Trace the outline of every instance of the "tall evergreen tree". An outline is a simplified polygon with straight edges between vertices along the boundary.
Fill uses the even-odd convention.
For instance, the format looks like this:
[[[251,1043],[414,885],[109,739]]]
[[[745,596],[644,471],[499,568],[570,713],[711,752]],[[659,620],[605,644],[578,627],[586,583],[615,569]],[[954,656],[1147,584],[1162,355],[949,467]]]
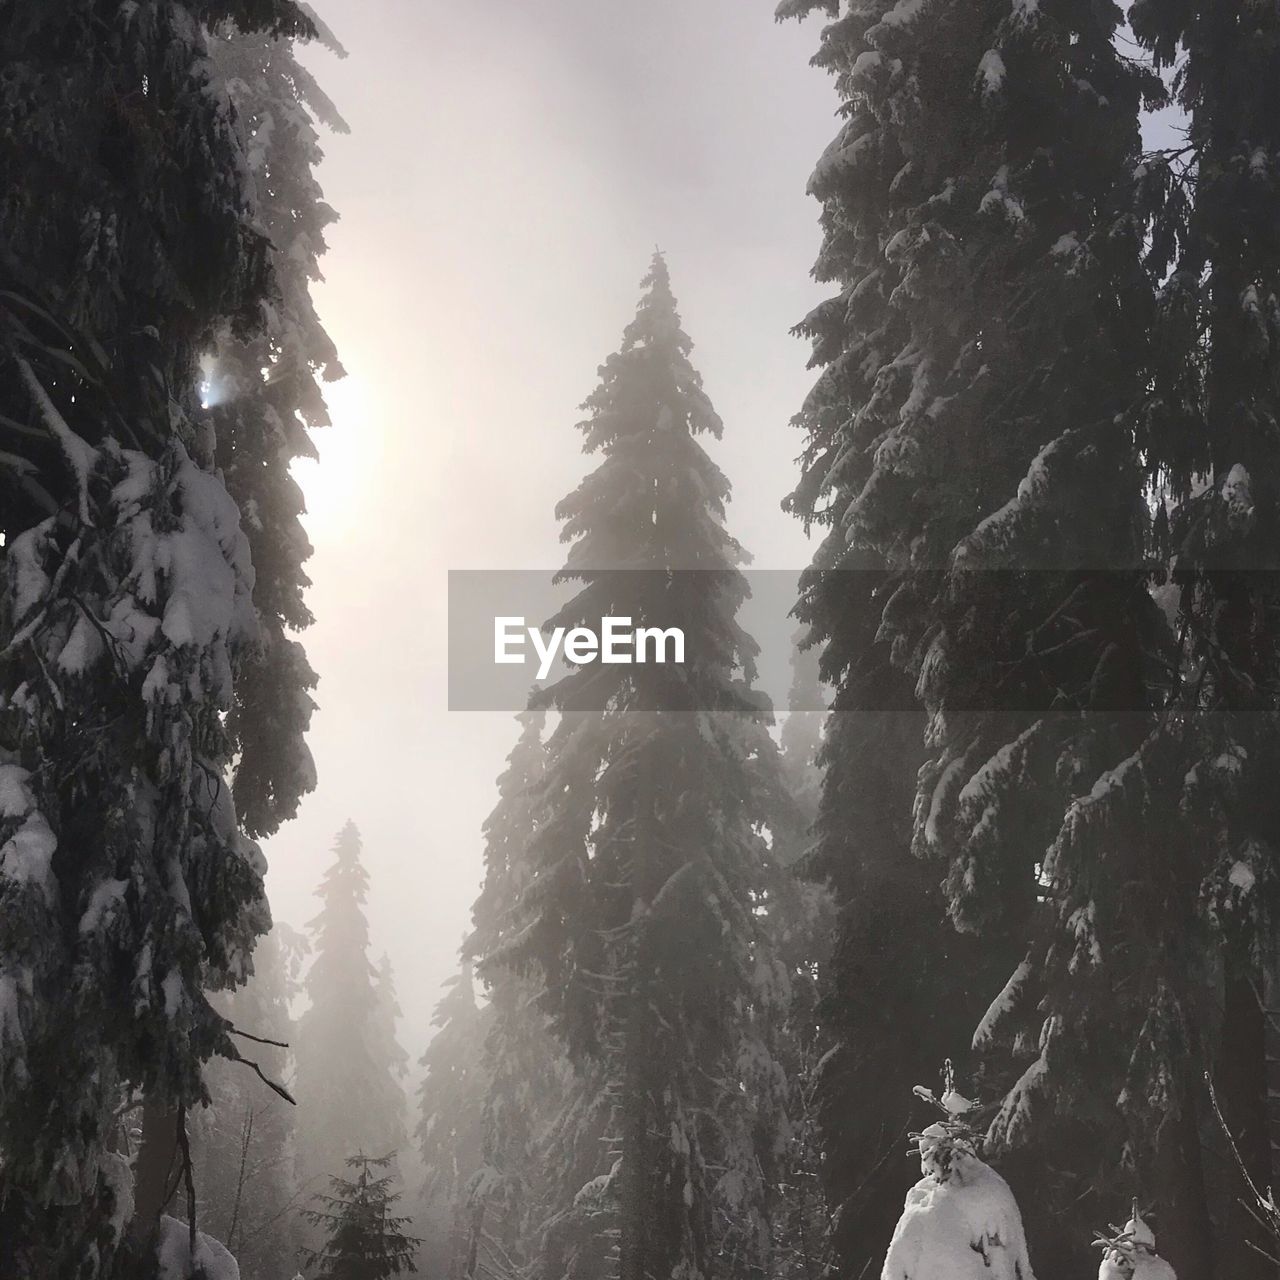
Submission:
[[[393,1134],[397,1139],[397,1150],[402,1146],[407,1135],[405,1129],[405,1096],[404,1083],[409,1067],[409,1055],[400,1043],[398,1036],[398,1026],[403,1014],[397,997],[394,973],[389,956],[384,953],[378,964],[375,977],[375,1008],[369,1034],[370,1053],[375,1062],[387,1065],[392,1084],[381,1107],[389,1115],[395,1115],[397,1127]]]
[[[203,26],[216,22],[279,37],[311,33],[312,23],[291,0],[191,3],[161,0],[148,6],[9,6],[0,18],[2,157],[0,359],[6,368],[0,484],[0,765],[5,777],[0,864],[0,1270],[97,1274],[108,1268],[130,1200],[113,1115],[128,1088],[146,1095],[160,1149],[172,1156],[180,1114],[202,1098],[201,1063],[237,1052],[205,989],[245,978],[254,937],[267,926],[260,855],[246,837],[222,780],[234,750],[223,723],[257,639],[249,547],[215,461],[216,444],[198,403],[196,358],[226,323],[253,326],[271,280],[232,106],[211,78]],[[138,1179],[135,1242],[146,1252],[158,1226],[161,1178]]]
[[[484,1117],[490,1077],[484,1049],[490,1023],[489,1011],[476,1002],[471,964],[465,959],[460,973],[448,983],[448,991],[438,1005],[433,1020],[436,1031],[420,1062],[425,1071],[420,1088],[419,1122],[415,1132],[426,1177],[423,1190],[422,1227],[428,1266],[448,1280],[473,1274],[470,1253],[482,1224],[487,1195],[472,1198],[473,1184],[484,1163]]]
[[[1089,3],[855,3],[825,31],[819,61],[839,74],[846,121],[811,180],[825,213],[818,276],[840,286],[802,325],[824,370],[799,419],[809,438],[794,509],[830,529],[801,601],[838,697],[827,738],[817,861],[837,885],[843,911],[826,1011],[836,1042],[824,1075],[829,1181],[841,1214],[837,1247],[853,1274],[882,1248],[893,1132],[882,1118],[902,1113],[883,1068],[924,1070],[967,1030],[1017,962],[1044,939],[1043,863],[1066,804],[1130,751],[1146,716],[1145,658],[1169,639],[1142,577],[1143,512],[1134,438],[1143,381],[1149,290],[1140,266],[1141,226],[1131,210],[1139,101],[1160,87],[1115,50],[1116,8]],[[1067,1019],[1049,1021],[1039,1046],[991,1068],[1007,1100],[992,1124],[991,1144],[1009,1160],[1037,1131],[1035,1208],[1062,1269],[1082,1266],[1086,1221],[1064,1216],[1097,1171],[1093,1152],[1115,1122],[1108,1101],[1090,1089],[1088,1061],[1101,1048]],[[1045,1054],[1081,1066],[1057,1097],[1043,1091]]]
[[[325,1242],[310,1258],[316,1280],[385,1280],[389,1277],[416,1273],[415,1261],[418,1241],[404,1233],[409,1220],[393,1212],[400,1195],[392,1191],[393,1176],[384,1172],[392,1163],[392,1156],[374,1158],[359,1154],[345,1161],[355,1174],[347,1179],[336,1175],[329,1180],[333,1192],[316,1196],[319,1207],[305,1212],[309,1221],[325,1235]]]
[[[309,1005],[299,1018],[297,1034],[298,1166],[303,1187],[320,1177],[330,1177],[358,1150],[394,1151],[403,1140],[405,1102],[399,1081],[404,1059],[394,1040],[394,1004],[380,1003],[377,974],[368,956],[369,935],[365,909],[369,880],[360,858],[361,844],[357,828],[349,820],[336,837],[333,861],[317,891],[323,906],[309,926],[314,957],[304,983]]]
[[[346,125],[296,56],[294,40],[243,32],[224,20],[208,36],[214,81],[235,108],[235,123],[248,163],[257,223],[270,238],[271,296],[254,328],[224,324],[202,362],[205,381],[201,394],[217,435],[216,460],[242,515],[255,571],[253,598],[258,621],[258,644],[240,671],[230,724],[237,756],[233,792],[241,821],[252,836],[268,834],[295,812],[299,796],[314,785],[314,769],[303,737],[312,707],[307,691],[316,681],[300,646],[285,634],[312,622],[301,593],[308,583],[301,566],[311,549],[301,525],[302,495],[288,471],[294,457],[315,455],[305,429],[329,424],[319,383],[342,375],[333,347],[315,313],[310,292],[324,248],[323,230],[336,216],[323,200],[314,172],[321,159],[316,123],[345,133]],[[201,1223],[230,1248],[246,1277],[283,1275],[296,1247],[293,1109],[241,1068],[216,1063],[208,1076],[212,1107],[198,1119],[192,1135]],[[259,1035],[291,1043],[303,939],[277,927],[256,949],[254,978],[218,1006],[234,1024]],[[287,1080],[293,1069],[289,1051],[265,1045],[256,1060],[272,1080]],[[319,39],[341,55],[330,33],[310,14]]]
[[[485,878],[473,911],[474,928],[464,948],[485,987],[488,1003],[482,1074],[485,1088],[481,1137],[483,1162],[469,1192],[472,1237],[466,1259],[497,1274],[523,1273],[538,1254],[538,1239],[557,1203],[556,1180],[544,1155],[552,1126],[566,1101],[569,1069],[537,998],[540,990],[535,981],[512,966],[509,955],[533,917],[531,895],[535,871],[530,852],[545,806],[545,708],[537,705],[518,716],[521,732],[498,782],[498,801],[485,823]]]
[[[1212,1070],[1247,1167],[1260,1185],[1273,1176],[1268,1126],[1266,991],[1275,966],[1277,811],[1272,780],[1277,759],[1277,492],[1277,292],[1280,288],[1275,77],[1280,68],[1280,24],[1272,7],[1249,4],[1170,4],[1146,0],[1131,10],[1134,32],[1172,77],[1188,125],[1185,145],[1149,158],[1139,172],[1152,228],[1147,266],[1160,289],[1150,387],[1138,435],[1154,511],[1155,578],[1173,635],[1162,677],[1150,682],[1152,711],[1133,750],[1066,811],[1044,867],[1055,905],[1052,938],[1019,975],[1002,1006],[1015,1033],[1053,1035],[1070,1026],[1072,1039],[1105,1047],[1090,1060],[1090,1079],[1124,1119],[1104,1155],[1133,1165],[1160,1211],[1161,1252],[1181,1275],[1271,1275],[1254,1246],[1268,1241],[1239,1200],[1243,1192],[1204,1094],[1203,1072]],[[1080,1072],[1073,1055],[1046,1053],[1036,1061],[1038,1091],[1061,1096]]]
[[[241,819],[252,836],[269,835],[296,812],[299,798],[315,786],[314,766],[303,737],[314,706],[308,692],[317,680],[299,643],[289,635],[310,625],[312,617],[302,595],[308,583],[303,566],[312,549],[300,521],[304,497],[289,471],[294,459],[317,456],[306,430],[330,424],[320,384],[344,376],[335,348],[316,313],[310,293],[325,247],[324,231],[338,217],[325,201],[314,172],[322,158],[317,126],[344,133],[348,127],[298,58],[293,40],[244,35],[223,22],[209,39],[213,70],[233,103],[249,166],[258,223],[270,242],[271,298],[255,327],[224,325],[205,361],[205,398],[217,437],[217,462],[241,511],[255,569],[254,601],[259,623],[258,645],[242,673],[230,725],[237,753],[233,790]],[[313,14],[318,37],[333,53],[346,54]]]
[[[565,1152],[583,1151],[603,1115],[609,1124],[575,1205],[586,1214],[599,1205],[621,1280],[757,1272],[767,1264],[767,1192],[761,1170],[776,1154],[777,1068],[760,1034],[780,976],[755,907],[767,884],[767,848],[751,730],[765,716],[763,699],[751,690],[756,647],[735,620],[747,586],[738,568],[744,553],[723,526],[729,484],[698,439],[722,429],[690,363],[664,260],[655,255],[636,317],[585,406],[584,447],[600,464],[557,508],[571,552],[558,580],[582,585],[554,624],[599,626],[604,616],[628,616],[636,626],[681,627],[687,640],[685,664],[581,665],[547,693],[563,715],[548,744],[547,812],[533,843],[535,916],[519,948],[544,985],[543,1001],[578,1070],[574,1124],[561,1138]]]

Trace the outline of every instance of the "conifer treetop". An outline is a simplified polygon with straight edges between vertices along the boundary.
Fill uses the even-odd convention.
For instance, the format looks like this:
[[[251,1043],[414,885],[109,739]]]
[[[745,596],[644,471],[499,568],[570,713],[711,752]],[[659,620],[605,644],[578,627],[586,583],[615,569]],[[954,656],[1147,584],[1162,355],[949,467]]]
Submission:
[[[310,1005],[298,1019],[296,1092],[299,1102],[299,1166],[304,1177],[330,1173],[355,1148],[386,1149],[399,1146],[404,1136],[404,1097],[400,1081],[406,1058],[395,1037],[396,1004],[388,970],[380,977],[368,954],[369,932],[365,906],[370,879],[362,863],[359,832],[349,820],[334,841],[334,859],[319,887],[322,909],[309,926],[314,957],[304,982]]]
[[[359,945],[362,951],[368,944],[368,928],[362,909],[367,899],[369,878],[360,858],[362,847],[360,833],[353,821],[347,820],[335,839],[332,851],[335,856],[316,891],[325,906],[307,925],[308,931],[315,935],[314,949],[318,954],[324,950],[326,936],[333,930],[354,930],[354,934],[344,940],[351,944]]]
[[[696,438],[705,434],[719,439],[723,427],[689,358],[693,344],[682,328],[664,257],[656,253],[641,286],[645,290],[619,348],[600,368],[601,383],[583,404],[589,416],[579,423],[585,453],[602,455],[599,465],[556,509],[556,518],[564,522],[560,539],[573,544],[561,580],[582,577],[589,569],[725,569],[744,562],[748,557],[722,526],[731,486]]]
[[[605,616],[629,617],[636,627],[680,628],[696,661],[673,665],[580,667],[539,696],[561,707],[600,706],[612,697],[628,709],[719,708],[759,717],[765,701],[746,687],[755,677],[756,644],[736,623],[737,611],[749,593],[739,566],[749,558],[724,525],[730,483],[705,450],[699,437],[720,435],[721,424],[689,359],[690,341],[681,328],[665,262],[658,254],[643,281],[644,294],[619,348],[600,368],[601,383],[583,405],[589,416],[580,423],[584,452],[598,456],[597,466],[556,508],[563,541],[573,544],[555,582],[582,582],[582,588],[551,622],[554,626],[598,625]]]

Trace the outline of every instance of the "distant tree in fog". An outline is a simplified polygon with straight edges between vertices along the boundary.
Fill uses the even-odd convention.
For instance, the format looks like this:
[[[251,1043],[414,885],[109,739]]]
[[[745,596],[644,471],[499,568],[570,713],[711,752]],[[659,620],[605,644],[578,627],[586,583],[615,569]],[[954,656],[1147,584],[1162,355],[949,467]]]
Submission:
[[[398,1149],[404,1142],[403,1054],[394,1038],[394,994],[379,978],[368,956],[369,936],[365,909],[369,880],[361,861],[361,840],[355,825],[348,821],[335,840],[333,861],[317,891],[323,906],[308,927],[314,957],[303,984],[309,1004],[299,1018],[297,1031],[298,1171],[303,1184],[318,1176],[334,1176],[352,1153],[363,1150],[384,1152]]]
[[[468,1273],[468,1255],[484,1217],[473,1232],[474,1215],[483,1215],[488,1195],[473,1195],[474,1181],[484,1162],[483,1120],[490,1077],[485,1057],[485,1042],[491,1021],[489,1009],[477,1003],[470,963],[465,961],[459,973],[447,983],[447,993],[439,1002],[432,1022],[436,1030],[420,1062],[424,1072],[419,1092],[419,1118],[415,1136],[425,1173],[419,1221],[424,1243],[424,1260],[429,1271],[443,1280],[451,1280]]]
[[[478,1091],[473,1091],[470,1105],[479,1107],[481,1163],[457,1197],[456,1220],[462,1224],[464,1245],[454,1262],[463,1275],[522,1273],[538,1255],[540,1237],[559,1206],[557,1191],[574,1177],[547,1148],[552,1125],[562,1116],[570,1068],[537,997],[540,990],[536,977],[513,966],[509,952],[535,915],[531,846],[545,810],[545,708],[535,707],[519,715],[520,735],[498,780],[498,801],[483,825],[485,880],[473,909],[473,930],[463,947],[484,987],[487,1005],[479,1025],[484,1035]],[[423,1086],[424,1121],[428,1104],[437,1108],[438,1070],[431,1070]]]
[[[389,956],[383,953],[375,972],[375,1015],[371,1022],[369,1039],[371,1057],[375,1062],[388,1064],[390,1077],[395,1083],[395,1089],[387,1095],[386,1105],[388,1112],[396,1111],[400,1116],[401,1130],[397,1149],[404,1147],[405,1099],[404,1084],[409,1068],[409,1055],[399,1042],[398,1027],[402,1014],[396,992],[395,978]]]

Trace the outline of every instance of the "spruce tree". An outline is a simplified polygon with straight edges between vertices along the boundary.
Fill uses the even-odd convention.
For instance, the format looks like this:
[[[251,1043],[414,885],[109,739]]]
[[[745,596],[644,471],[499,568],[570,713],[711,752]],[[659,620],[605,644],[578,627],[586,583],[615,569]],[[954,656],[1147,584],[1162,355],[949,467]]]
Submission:
[[[535,870],[530,855],[545,803],[544,707],[535,706],[519,715],[520,734],[498,781],[498,801],[483,826],[485,878],[473,910],[473,930],[465,945],[487,996],[487,1028],[483,1050],[482,1165],[468,1192],[471,1233],[466,1259],[493,1270],[522,1272],[537,1255],[540,1231],[556,1209],[555,1179],[547,1149],[551,1128],[568,1098],[569,1067],[538,1003],[539,986],[511,964],[509,952],[533,917],[531,893]]]
[[[1171,1266],[1156,1252],[1155,1235],[1140,1213],[1135,1200],[1131,1217],[1122,1228],[1112,1227],[1112,1235],[1100,1235],[1095,1244],[1103,1249],[1097,1280],[1178,1280]]]
[[[90,4],[9,7],[1,21],[4,199],[0,203],[4,447],[0,467],[0,765],[5,777],[0,870],[0,1149],[0,1270],[34,1274],[60,1269],[98,1275],[110,1267],[130,1197],[113,1116],[129,1089],[145,1095],[167,1169],[183,1112],[203,1098],[202,1063],[238,1052],[205,990],[245,978],[254,938],[267,927],[260,854],[247,838],[222,780],[234,752],[224,722],[257,639],[251,558],[236,506],[215,466],[216,441],[198,403],[196,358],[226,323],[253,325],[271,282],[232,106],[210,77],[203,23],[286,37],[310,33],[311,21],[289,0],[181,4],[165,0],[139,15],[128,5],[104,14]],[[160,1179],[138,1180],[134,1243],[145,1254],[158,1228]]]
[[[391,1080],[391,1085],[378,1105],[379,1111],[395,1118],[395,1128],[390,1131],[400,1149],[406,1139],[406,1100],[404,1083],[409,1067],[409,1055],[399,1042],[398,1029],[402,1014],[397,995],[394,973],[389,956],[384,953],[375,971],[375,1006],[369,1029],[369,1048],[372,1061],[387,1066],[387,1071],[378,1077],[380,1081]]]
[[[1213,1073],[1247,1170],[1259,1186],[1274,1175],[1269,1133],[1267,989],[1274,989],[1277,813],[1271,780],[1277,759],[1276,463],[1276,323],[1268,308],[1278,286],[1275,82],[1279,28],[1274,11],[1254,5],[1173,5],[1151,0],[1132,9],[1133,30],[1162,68],[1176,68],[1173,88],[1187,119],[1186,144],[1147,158],[1138,171],[1142,208],[1152,219],[1146,266],[1159,294],[1146,397],[1136,431],[1151,510],[1152,588],[1168,619],[1157,668],[1146,673],[1146,714],[1127,754],[1085,782],[1062,813],[1042,871],[1053,907],[1047,931],[983,1025],[1026,1070],[998,1121],[1006,1133],[1019,1121],[1041,1143],[1051,1116],[1093,1102],[1105,1176],[1153,1198],[1160,1216],[1161,1252],[1181,1274],[1270,1275],[1258,1249],[1271,1243],[1246,1207],[1204,1088],[1204,1072]],[[1041,1051],[1017,1049],[1039,1039]]]
[[[1280,71],[1280,15],[1264,6],[1246,3],[1174,5],[1145,2],[1134,6],[1134,32],[1163,69],[1177,66],[1174,92],[1187,121],[1185,147],[1153,159],[1149,174],[1160,238],[1153,246],[1151,273],[1161,279],[1158,373],[1149,412],[1150,465],[1168,509],[1168,557],[1178,601],[1180,687],[1163,730],[1177,739],[1178,866],[1175,881],[1163,880],[1158,928],[1177,922],[1202,941],[1213,966],[1175,969],[1163,977],[1173,1016],[1152,1031],[1156,1048],[1143,1070],[1158,1076],[1161,1059],[1181,1052],[1184,1025],[1200,1067],[1213,1071],[1224,1112],[1254,1183],[1268,1186],[1280,1173],[1280,1163],[1268,1135],[1276,1131],[1275,1095],[1268,1090],[1267,1063],[1278,1045],[1271,1000],[1277,974],[1277,852],[1280,820],[1272,782],[1280,744],[1280,599],[1276,537],[1280,522],[1280,314],[1280,136],[1275,78]],[[1240,1206],[1238,1186],[1211,1206],[1215,1220],[1215,1263],[1240,1274],[1264,1274],[1254,1243],[1274,1248]],[[1140,1077],[1130,1082],[1138,1125],[1149,1123],[1151,1094]],[[1186,1109],[1206,1113],[1204,1094],[1192,1089],[1181,1100]],[[1162,1251],[1177,1263],[1162,1224]]]
[[[761,1171],[776,1152],[777,1065],[761,1035],[782,980],[756,907],[768,881],[765,818],[752,754],[765,703],[751,688],[756,647],[735,620],[747,587],[739,568],[745,554],[723,526],[729,484],[704,450],[700,436],[718,437],[722,427],[691,364],[663,259],[656,255],[636,315],[585,408],[584,447],[600,464],[556,510],[572,549],[557,581],[581,584],[553,625],[598,627],[604,616],[628,616],[635,626],[682,627],[687,642],[685,664],[577,666],[546,695],[563,716],[547,743],[546,815],[533,840],[533,919],[515,950],[539,977],[543,1001],[576,1069],[576,1094],[557,1133],[564,1164],[593,1174],[566,1205],[587,1219],[601,1252],[615,1249],[620,1280],[758,1271],[766,1265],[768,1191]],[[579,1252],[578,1267],[599,1268]]]
[[[366,1150],[392,1151],[403,1138],[404,1094],[399,1082],[404,1058],[394,1039],[394,1004],[380,1003],[377,975],[368,955],[369,934],[365,910],[369,880],[360,858],[361,840],[355,825],[348,821],[336,837],[333,861],[317,891],[323,906],[309,926],[313,956],[304,984],[309,1005],[299,1018],[297,1032],[298,1166],[301,1185],[340,1170],[353,1151]]]
[[[471,965],[465,960],[459,974],[449,981],[447,993],[438,1004],[433,1020],[436,1031],[419,1064],[425,1070],[420,1088],[419,1122],[415,1134],[425,1172],[422,1226],[427,1261],[436,1273],[451,1280],[475,1272],[471,1251],[478,1243],[487,1195],[473,1196],[473,1184],[484,1163],[484,1117],[490,1077],[484,1050],[491,1013],[476,1002]]]
[[[403,1274],[416,1274],[417,1240],[404,1233],[409,1221],[393,1212],[400,1195],[392,1191],[393,1176],[384,1172],[392,1163],[392,1155],[375,1158],[360,1154],[350,1157],[344,1164],[354,1172],[352,1177],[335,1176],[330,1179],[331,1193],[316,1195],[317,1208],[305,1211],[307,1220],[324,1234],[324,1244],[310,1256],[315,1280],[381,1280]]]
[[[313,621],[301,594],[308,583],[301,566],[311,550],[301,523],[302,496],[288,469],[295,457],[315,455],[306,430],[329,424],[319,384],[343,372],[309,296],[324,246],[323,229],[337,217],[325,203],[313,172],[321,158],[316,123],[344,132],[347,128],[310,74],[298,63],[293,40],[243,32],[224,20],[208,38],[214,82],[234,106],[236,131],[246,154],[257,222],[270,239],[271,297],[254,326],[223,324],[202,360],[202,399],[217,436],[216,459],[241,513],[255,570],[253,599],[258,621],[258,642],[240,671],[230,723],[236,757],[233,792],[241,822],[252,836],[269,834],[296,811],[297,799],[314,785],[314,769],[303,737],[313,708],[307,691],[316,681],[299,644],[286,634]],[[216,1062],[208,1075],[212,1106],[195,1120],[192,1136],[201,1224],[229,1246],[246,1276],[283,1272],[296,1244],[291,1205],[295,1192],[293,1108],[241,1068]],[[254,979],[217,1006],[237,1027],[284,1042],[294,1039],[289,1007],[295,998],[303,939],[278,927],[256,948]],[[273,1080],[286,1081],[293,1071],[290,1052],[268,1044],[255,1057]],[[330,33],[310,14],[319,39],[341,54]]]
[[[1146,0],[1130,13],[1135,33],[1163,69],[1175,68],[1174,91],[1187,119],[1186,144],[1148,158],[1139,171],[1142,207],[1152,220],[1147,263],[1159,302],[1139,436],[1152,510],[1153,587],[1170,620],[1161,676],[1149,681],[1151,713],[1131,752],[1066,810],[1044,868],[1055,903],[1053,932],[1000,1005],[1013,1036],[1071,1027],[1071,1041],[1096,1045],[1089,1075],[1103,1099],[1115,1099],[1123,1123],[1103,1151],[1107,1164],[1131,1166],[1159,1213],[1161,1250],[1180,1274],[1270,1275],[1255,1246],[1269,1242],[1242,1206],[1227,1151],[1204,1093],[1203,1072],[1213,1072],[1247,1169],[1260,1186],[1273,1176],[1268,1130],[1266,990],[1274,973],[1275,908],[1277,633],[1275,580],[1277,369],[1274,297],[1280,285],[1276,151],[1277,14],[1250,4],[1169,4]],[[1049,1096],[1066,1096],[1081,1072],[1078,1056],[1048,1053],[1039,1058],[1037,1088]]]
[[[830,531],[803,587],[802,610],[838,695],[827,736],[816,862],[835,882],[843,911],[825,1014],[836,1041],[823,1075],[829,1179],[838,1209],[840,1258],[854,1273],[867,1262],[887,1204],[886,1176],[872,1154],[896,1141],[886,1075],[960,1037],[1045,929],[1043,866],[1065,805],[1132,750],[1148,711],[1144,663],[1169,639],[1143,578],[1144,518],[1135,442],[1150,291],[1140,266],[1141,228],[1131,209],[1139,101],[1160,87],[1115,50],[1116,10],[1091,4],[895,3],[856,4],[825,32],[819,60],[839,75],[846,121],[811,180],[823,208],[824,241],[816,273],[840,289],[802,323],[823,372],[798,419],[807,436],[803,476],[791,506]],[[1095,1172],[1091,1151],[1113,1121],[1082,1065],[1059,1098],[1041,1093],[1044,1053],[1085,1064],[1094,1048],[1067,1019],[1046,1024],[1046,1040],[991,1067],[1008,1100],[993,1124],[992,1148],[1009,1156],[1034,1138],[1041,1184],[1031,1202],[1051,1232]],[[1079,1229],[1051,1251],[1065,1269],[1084,1262],[1070,1251]]]
[[[909,1192],[888,1249],[881,1275],[887,1280],[1035,1280],[1018,1203],[1006,1181],[976,1154],[971,1134],[957,1134],[954,1122],[931,1123],[917,1138],[922,1177]]]
[[[230,725],[237,755],[233,788],[239,814],[251,836],[268,836],[296,812],[299,798],[315,786],[314,765],[303,738],[314,706],[308,693],[317,679],[293,633],[309,626],[313,618],[302,595],[309,582],[302,568],[312,549],[301,523],[304,497],[289,471],[294,460],[317,456],[307,430],[330,424],[320,385],[344,376],[335,348],[315,311],[309,288],[319,279],[325,229],[338,217],[325,201],[314,172],[322,158],[317,126],[346,133],[347,125],[297,56],[293,40],[241,34],[233,25],[221,23],[208,41],[216,82],[226,87],[247,156],[257,221],[270,242],[271,296],[255,327],[224,325],[203,361],[204,395],[217,437],[216,460],[241,511],[255,569],[254,602],[259,624],[258,646],[242,672]],[[318,39],[339,56],[346,56],[329,31],[312,16]]]

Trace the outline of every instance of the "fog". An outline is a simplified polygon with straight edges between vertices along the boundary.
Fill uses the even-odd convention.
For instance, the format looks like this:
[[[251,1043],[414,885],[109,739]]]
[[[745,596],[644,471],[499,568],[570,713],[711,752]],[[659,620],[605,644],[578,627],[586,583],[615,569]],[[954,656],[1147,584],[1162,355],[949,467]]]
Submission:
[[[665,250],[697,367],[725,424],[724,440],[709,447],[735,486],[728,524],[763,568],[798,569],[809,557],[802,528],[778,506],[792,481],[799,436],[785,428],[808,387],[807,345],[786,331],[821,295],[807,277],[818,243],[817,206],[804,195],[807,174],[833,129],[834,96],[826,74],[809,67],[817,27],[774,23],[769,0],[666,0],[627,6],[587,1],[329,0],[323,15],[350,54],[344,61],[316,49],[308,57],[353,131],[328,138],[319,177],[341,220],[332,231],[317,305],[350,376],[328,389],[335,425],[317,436],[322,463],[299,468],[310,515],[313,627],[303,639],[321,680],[311,735],[320,786],[267,848],[273,914],[297,928],[307,923],[335,834],[349,817],[363,833],[374,955],[391,955],[404,1014],[400,1037],[415,1059],[426,1043],[440,985],[453,971],[481,873],[480,825],[495,797],[494,781],[517,731],[511,715],[446,710],[446,573],[455,568],[555,569],[562,556],[553,506],[588,470],[574,426],[598,365],[617,345],[654,245]]]

